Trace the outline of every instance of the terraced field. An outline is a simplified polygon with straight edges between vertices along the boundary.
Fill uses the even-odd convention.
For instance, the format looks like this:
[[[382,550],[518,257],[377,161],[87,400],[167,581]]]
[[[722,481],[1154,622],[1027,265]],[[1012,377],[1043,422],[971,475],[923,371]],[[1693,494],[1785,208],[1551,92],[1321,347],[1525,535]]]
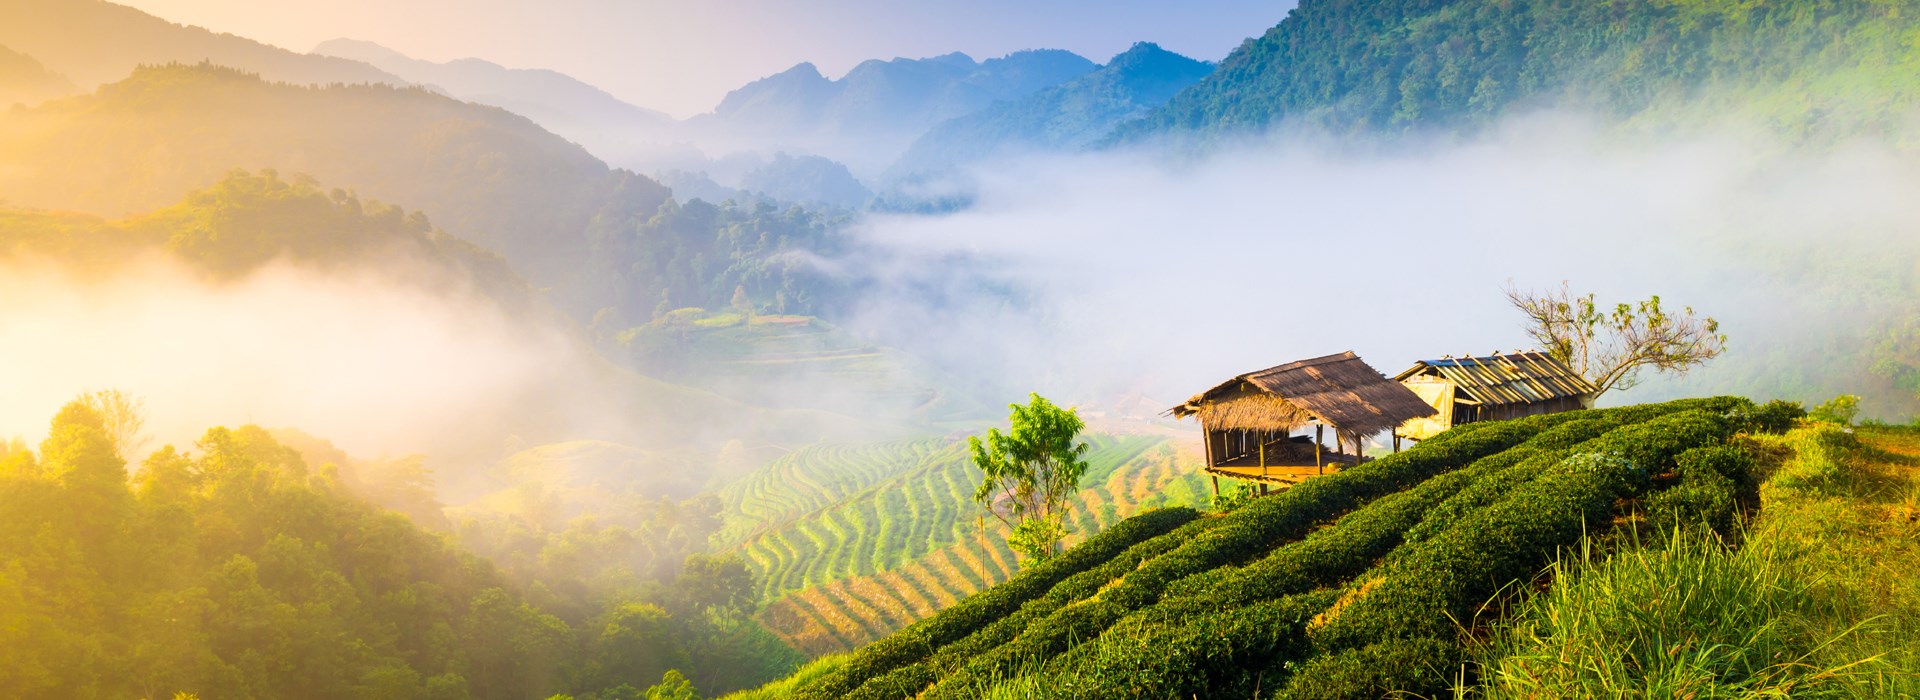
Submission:
[[[1265,497],[1226,514],[1204,515],[1185,508],[1155,509],[1117,523],[1057,557],[946,607],[784,687],[783,696],[820,699],[860,698],[1361,697],[1447,695],[1460,676],[1466,645],[1531,588],[1526,585],[1562,551],[1585,540],[1603,548],[1628,527],[1731,529],[1742,504],[1754,504],[1755,459],[1736,434],[1779,429],[1793,419],[1735,397],[1574,412],[1460,427],[1396,454]],[[858,621],[903,588],[890,578],[823,587],[794,604],[824,607],[821,626],[875,633]],[[903,611],[917,603],[896,596]]]
[[[762,582],[763,622],[791,645],[813,655],[849,649],[889,633],[1011,576],[1018,568],[997,521],[982,521],[971,496],[979,475],[969,462],[964,442],[930,439],[855,445],[822,444],[800,448],[722,492],[730,518],[721,536],[731,549],[744,555]],[[1090,436],[1089,469],[1071,524],[1079,539],[1150,506],[1204,503],[1203,482],[1165,438],[1136,436]]]

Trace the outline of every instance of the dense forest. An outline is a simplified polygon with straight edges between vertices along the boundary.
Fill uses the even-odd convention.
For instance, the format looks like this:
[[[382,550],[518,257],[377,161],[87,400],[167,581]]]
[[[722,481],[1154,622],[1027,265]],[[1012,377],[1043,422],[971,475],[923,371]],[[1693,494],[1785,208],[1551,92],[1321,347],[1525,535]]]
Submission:
[[[1908,39],[1920,14],[1910,1],[1820,0],[1801,2],[1743,2],[1731,0],[1632,0],[1600,3],[1563,0],[1308,0],[1276,26],[1234,51],[1214,72],[1154,114],[1119,130],[1121,141],[1165,133],[1221,134],[1251,131],[1282,123],[1298,123],[1343,133],[1400,133],[1412,130],[1471,128],[1525,110],[1564,105],[1616,120],[1698,124],[1726,117],[1729,109],[1758,117],[1767,127],[1802,138],[1827,140],[1903,126],[1916,95],[1914,48]]]
[[[132,435],[112,402],[76,401],[60,411],[37,452],[15,441],[0,452],[0,633],[10,652],[0,659],[0,692],[16,697],[67,696],[168,697],[179,691],[206,697],[525,698],[569,691],[582,697],[633,698],[676,668],[714,689],[747,682],[788,660],[744,616],[751,607],[752,580],[738,561],[693,553],[669,566],[627,571],[605,549],[658,533],[610,528],[575,528],[547,546],[600,569],[601,575],[553,564],[528,587],[407,518],[360,500],[334,463],[310,464],[259,427],[212,428],[189,450],[160,448],[131,474],[122,456]],[[595,578],[630,581],[585,595],[565,593]]]

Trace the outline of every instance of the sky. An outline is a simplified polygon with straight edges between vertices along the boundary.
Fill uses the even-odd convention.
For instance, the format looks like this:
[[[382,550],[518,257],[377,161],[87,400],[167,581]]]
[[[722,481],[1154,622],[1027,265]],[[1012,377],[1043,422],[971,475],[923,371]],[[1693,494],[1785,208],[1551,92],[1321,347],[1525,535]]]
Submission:
[[[1203,60],[1220,60],[1243,41],[1276,24],[1295,3],[1289,0],[1204,0],[1176,3],[1146,0],[632,0],[118,0],[156,16],[304,52],[330,38],[370,40],[415,57],[437,61],[477,57],[515,68],[551,68],[592,83],[627,101],[683,118],[710,110],[731,89],[805,61],[833,78],[866,59],[933,56],[961,50],[979,60],[1029,48],[1066,48],[1101,63],[1139,41],[1154,41],[1169,50]]]

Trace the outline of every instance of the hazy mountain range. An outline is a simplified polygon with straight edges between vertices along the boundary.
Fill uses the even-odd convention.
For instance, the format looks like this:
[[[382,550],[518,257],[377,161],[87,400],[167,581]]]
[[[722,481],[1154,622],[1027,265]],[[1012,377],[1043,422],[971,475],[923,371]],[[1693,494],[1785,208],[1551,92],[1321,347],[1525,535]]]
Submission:
[[[10,0],[0,4],[0,45],[26,55],[83,90],[125,78],[138,65],[209,62],[257,73],[267,80],[304,84],[387,82],[399,85],[401,79],[364,63],[339,58],[296,53],[237,36],[169,22],[136,9],[99,0]]]
[[[466,101],[495,106],[532,119],[546,129],[582,145],[600,157],[616,164],[643,167],[689,156],[686,148],[674,149],[676,121],[664,113],[629,104],[596,87],[555,71],[540,69],[510,69],[475,57],[441,63],[419,60],[374,43],[347,39],[335,39],[319,44],[312,53],[361,61],[406,80]]]

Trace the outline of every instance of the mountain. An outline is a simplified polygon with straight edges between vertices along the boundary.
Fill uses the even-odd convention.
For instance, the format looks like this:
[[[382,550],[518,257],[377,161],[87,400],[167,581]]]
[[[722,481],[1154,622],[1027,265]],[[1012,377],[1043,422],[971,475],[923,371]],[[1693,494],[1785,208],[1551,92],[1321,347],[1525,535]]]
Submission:
[[[746,173],[740,180],[739,188],[781,201],[854,209],[863,207],[872,194],[843,164],[817,156],[805,155],[795,157],[781,152],[759,167]]]
[[[910,176],[947,169],[993,157],[1024,152],[1077,150],[1107,135],[1117,124],[1146,115],[1213,70],[1212,64],[1171,53],[1152,43],[1143,42],[1118,55],[1099,69],[1017,100],[999,103],[979,111],[939,123],[916,141],[889,172],[895,176]]]
[[[610,167],[583,150],[518,115],[417,89],[377,85],[310,87],[268,82],[249,74],[221,67],[172,65],[146,68],[91,95],[0,114],[0,190],[13,205],[118,216],[162,207],[188,191],[212,184],[233,168],[301,173],[369,199],[410,203],[440,226],[505,257],[511,266],[582,323],[605,307],[641,323],[668,297],[671,306],[726,307],[741,287],[758,303],[787,312],[816,313],[835,302],[830,282],[781,253],[830,245],[836,227],[826,216],[744,203],[737,207],[679,206],[657,181]]]
[[[858,65],[837,81],[826,78],[808,62],[730,92],[712,113],[687,120],[690,133],[702,143],[738,149],[793,150],[813,153],[848,164],[856,173],[876,173],[926,130],[941,121],[989,107],[996,101],[1017,99],[1094,70],[1094,63],[1064,50],[1029,50],[981,62],[959,53],[921,59],[869,60]]]
[[[368,65],[347,59],[301,54],[229,34],[216,33],[197,27],[178,25],[131,8],[99,0],[10,0],[0,4],[0,45],[34,57],[48,69],[65,76],[84,90],[124,78],[139,65],[210,62],[256,73],[267,80],[304,84],[358,83],[379,82],[402,84],[401,79]]]
[[[48,70],[32,57],[9,50],[0,45],[0,110],[15,104],[36,104],[42,101],[74,93],[78,89],[63,76]]]
[[[1908,37],[1920,29],[1920,9],[1911,2],[1686,2],[1568,3],[1539,0],[1391,0],[1363,3],[1340,0],[1304,0],[1276,26],[1233,51],[1213,74],[1182,92],[1154,114],[1121,127],[1117,140],[1134,141],[1165,134],[1212,135],[1296,123],[1340,133],[1401,133],[1413,130],[1471,128],[1525,109],[1568,107],[1621,122],[1706,124],[1735,112],[1794,137],[1828,138],[1906,127],[1912,107],[1920,102],[1920,63],[1914,62]]]
[[[337,38],[320,44],[311,53],[350,59],[368,64],[413,83],[423,85],[459,99],[498,107],[526,117],[550,131],[582,145],[602,158],[622,165],[639,164],[672,143],[675,120],[666,114],[626,103],[596,87],[559,72],[540,69],[510,69],[475,57],[440,63],[415,59],[375,43]]]

